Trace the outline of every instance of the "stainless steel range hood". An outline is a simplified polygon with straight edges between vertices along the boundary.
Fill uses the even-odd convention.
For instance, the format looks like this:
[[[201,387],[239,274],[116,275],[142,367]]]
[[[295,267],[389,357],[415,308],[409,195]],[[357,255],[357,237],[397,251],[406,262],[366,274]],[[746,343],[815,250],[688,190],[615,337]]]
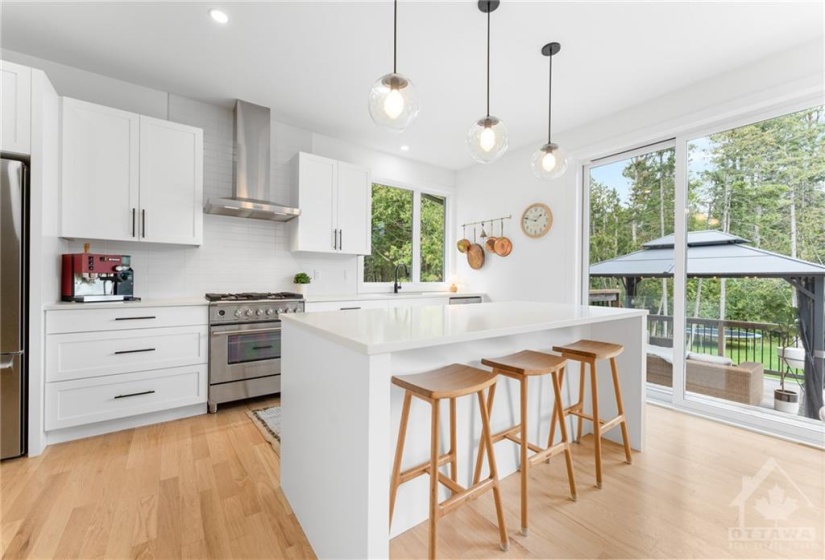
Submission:
[[[270,165],[270,112],[268,108],[237,100],[234,113],[234,143],[235,149],[233,165],[234,177],[233,198],[209,199],[204,208],[204,213],[286,222],[300,215],[300,210],[269,201]]]

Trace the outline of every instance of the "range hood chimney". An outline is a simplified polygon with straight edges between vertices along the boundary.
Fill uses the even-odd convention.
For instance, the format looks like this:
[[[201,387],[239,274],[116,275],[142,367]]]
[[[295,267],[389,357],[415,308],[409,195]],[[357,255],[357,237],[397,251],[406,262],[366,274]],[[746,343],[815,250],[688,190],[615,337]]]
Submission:
[[[234,112],[234,154],[233,167],[234,175],[233,198],[209,199],[204,208],[205,213],[260,219],[283,222],[288,221],[300,215],[300,210],[269,201],[270,165],[270,112],[268,108],[237,100]]]

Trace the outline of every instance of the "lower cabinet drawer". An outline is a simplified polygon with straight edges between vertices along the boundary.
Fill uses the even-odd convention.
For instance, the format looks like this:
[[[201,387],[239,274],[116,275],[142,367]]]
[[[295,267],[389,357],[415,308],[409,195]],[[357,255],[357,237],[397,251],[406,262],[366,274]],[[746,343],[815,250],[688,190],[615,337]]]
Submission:
[[[208,385],[206,363],[192,366],[58,382],[46,384],[45,427],[47,431],[125,417],[206,402]]]
[[[189,326],[129,331],[96,332],[46,335],[46,361],[47,367],[46,382],[54,382],[174,367],[207,362],[208,343],[206,326]]]

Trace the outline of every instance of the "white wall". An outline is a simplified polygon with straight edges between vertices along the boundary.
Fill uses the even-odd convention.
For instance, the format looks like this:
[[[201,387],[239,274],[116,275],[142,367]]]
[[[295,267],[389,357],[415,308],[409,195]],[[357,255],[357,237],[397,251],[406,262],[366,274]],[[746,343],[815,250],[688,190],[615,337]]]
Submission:
[[[508,235],[513,240],[514,250],[506,259],[489,255],[482,270],[474,271],[460,258],[458,271],[463,281],[476,290],[486,292],[493,300],[514,299],[578,303],[581,281],[581,176],[583,164],[592,159],[670,138],[723,121],[758,113],[799,100],[822,103],[823,88],[823,44],[818,41],[770,57],[589,124],[554,135],[554,140],[570,153],[570,165],[564,177],[548,183],[541,183],[533,178],[529,165],[531,152],[544,142],[538,137],[531,148],[509,152],[499,161],[487,166],[477,165],[459,172],[456,179],[458,224],[509,214],[513,215]],[[545,202],[554,213],[554,226],[543,239],[532,240],[521,233],[517,220],[530,202]],[[564,107],[554,107],[554,111],[563,111]]]
[[[312,294],[355,294],[357,289],[358,258],[350,256],[290,252],[288,224],[213,215],[204,215],[204,243],[200,248],[129,242],[90,241],[92,251],[131,255],[135,276],[135,294],[145,298],[196,296],[211,292],[292,290],[292,275],[303,270],[316,277],[311,286]],[[231,109],[151,89],[18,53],[3,51],[4,58],[54,73],[54,86],[60,94],[199,127],[204,130],[204,197],[229,197],[232,193],[233,126]],[[360,147],[274,121],[271,130],[271,197],[277,202],[291,203],[289,162],[298,151],[312,152],[372,168],[376,177],[449,191],[454,189],[455,173]],[[86,240],[70,240],[62,244],[62,251],[80,252]]]

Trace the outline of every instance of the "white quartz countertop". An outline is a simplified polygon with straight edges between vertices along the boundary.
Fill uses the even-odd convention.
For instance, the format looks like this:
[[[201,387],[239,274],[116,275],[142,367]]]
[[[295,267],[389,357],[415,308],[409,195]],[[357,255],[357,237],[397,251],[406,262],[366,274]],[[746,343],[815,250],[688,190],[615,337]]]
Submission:
[[[419,307],[395,307],[391,308],[319,312],[281,316],[284,326],[304,328],[364,354],[375,354],[416,349],[445,344],[590,324],[612,320],[647,315],[645,310],[512,301],[485,303],[470,305],[431,305]]]
[[[312,303],[346,301],[379,300],[410,299],[420,299],[442,297],[446,298],[455,297],[483,297],[486,295],[481,293],[437,291],[431,292],[417,292],[413,291],[405,292],[403,288],[398,294],[387,292],[374,293],[323,295],[309,295],[305,296],[307,303]]]
[[[67,302],[60,302],[44,305],[45,310],[73,310],[88,309],[119,308],[117,309],[130,308],[159,307],[192,306],[204,306],[208,305],[208,301],[202,296],[200,297],[170,298],[156,299],[143,299],[139,301],[89,302],[91,303]]]

